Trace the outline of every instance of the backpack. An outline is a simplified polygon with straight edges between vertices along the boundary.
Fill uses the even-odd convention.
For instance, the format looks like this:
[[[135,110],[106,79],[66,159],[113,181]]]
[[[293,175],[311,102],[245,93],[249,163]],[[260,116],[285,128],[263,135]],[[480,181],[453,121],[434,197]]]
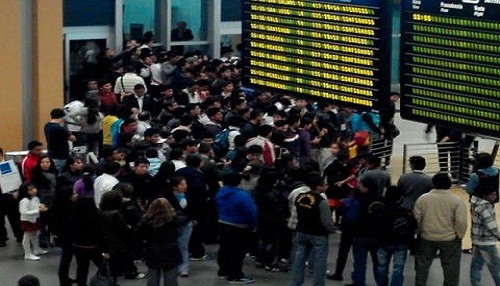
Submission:
[[[411,211],[401,209],[395,213],[392,218],[391,223],[389,230],[389,237],[410,239],[414,237],[417,229],[417,224],[416,220],[411,212]]]
[[[500,172],[493,176],[491,176],[478,170],[477,172],[476,170],[476,174],[478,177],[478,184],[474,189],[472,194],[470,195],[475,195],[478,190],[486,189],[490,189],[493,188],[497,193],[497,200],[494,202],[498,202],[499,184],[499,178]]]
[[[225,128],[215,136],[214,142],[212,146],[214,152],[216,156],[220,158],[226,155],[229,149],[229,133],[235,129]]]

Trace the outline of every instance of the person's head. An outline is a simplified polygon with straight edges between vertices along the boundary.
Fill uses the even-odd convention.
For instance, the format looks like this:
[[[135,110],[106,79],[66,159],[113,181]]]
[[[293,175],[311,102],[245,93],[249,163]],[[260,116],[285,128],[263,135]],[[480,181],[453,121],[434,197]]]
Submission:
[[[170,153],[170,159],[173,160],[180,160],[182,159],[184,154],[184,150],[181,148],[174,148]]]
[[[482,153],[477,154],[475,158],[475,164],[477,169],[484,169],[492,166],[494,162],[493,156],[490,154],[482,152]]]
[[[97,80],[93,79],[89,79],[88,81],[87,79],[87,90],[91,91],[92,90],[98,90],[99,88],[99,82]]]
[[[104,173],[109,175],[116,176],[119,174],[121,168],[119,163],[112,161],[114,162],[110,162],[106,163],[106,164],[104,168]]]
[[[240,127],[243,123],[245,121],[243,117],[238,115],[236,115],[229,117],[229,119],[227,121],[228,125],[234,127]]]
[[[337,156],[342,149],[340,145],[341,144],[337,142],[333,142],[330,146],[330,154],[334,156]]]
[[[437,174],[433,176],[432,180],[433,186],[436,189],[443,189],[445,190],[450,189],[452,184],[449,175],[446,173],[437,173]]]
[[[40,282],[38,278],[32,275],[23,275],[18,281],[18,286],[40,286]]]
[[[403,195],[403,193],[401,189],[397,186],[389,186],[386,191],[384,197],[385,202],[390,204],[394,204],[398,203],[401,199]]]
[[[416,170],[421,171],[426,167],[426,161],[424,157],[420,156],[411,156],[409,160],[410,166],[412,170]]]
[[[247,148],[247,156],[250,162],[251,161],[258,161],[263,153],[263,148],[259,145],[252,145]]]
[[[52,120],[61,120],[63,119],[65,115],[65,111],[63,109],[59,108],[54,108],[56,109],[52,109],[50,113],[50,116]]]
[[[301,119],[300,117],[299,123],[299,127],[305,129],[309,129],[312,125],[312,120],[310,118],[306,117],[302,117]]]
[[[175,193],[185,193],[187,190],[187,182],[185,178],[184,177],[174,176],[176,177],[172,177],[170,181],[172,189],[172,191]]]
[[[151,142],[156,144],[159,141],[160,137],[161,130],[158,128],[153,127],[151,128],[147,128],[149,129],[145,130],[144,135],[145,139]]]
[[[366,162],[369,168],[372,169],[377,168],[381,166],[381,158],[375,155],[371,154],[366,156]]]
[[[328,185],[325,179],[320,176],[319,174],[315,173],[308,175],[308,177],[306,181],[307,184],[312,191],[315,191],[321,193],[325,192],[328,186]]]
[[[223,119],[223,114],[220,110],[219,108],[209,108],[206,113],[209,118],[213,121],[217,123],[218,122],[222,122],[224,118]]]
[[[29,154],[36,156],[41,156],[43,152],[43,144],[40,142],[35,140],[28,142],[28,150]]]
[[[259,125],[263,123],[263,112],[257,109],[255,109],[250,112],[249,120]]]
[[[134,163],[134,173],[138,175],[145,175],[148,173],[149,167],[149,161],[145,158],[138,158]]]
[[[396,103],[398,102],[400,98],[400,94],[397,92],[391,92],[390,97],[391,102]]]
[[[265,124],[259,126],[257,131],[259,135],[266,138],[270,138],[272,134],[273,130],[273,127],[269,125]]]
[[[365,176],[366,177],[361,178],[358,185],[359,192],[363,194],[376,194],[378,190],[378,185],[377,181],[373,178]]]
[[[202,110],[201,109],[200,104],[194,103],[196,104],[188,104],[186,107],[186,113],[189,115],[194,116],[198,116],[200,115]]]
[[[123,196],[122,196],[121,192],[115,190],[111,190],[107,192],[106,192],[102,195],[100,205],[100,209],[104,211],[111,210],[117,210],[121,209],[123,200]]]
[[[29,183],[23,183],[19,188],[19,198],[21,199],[26,198],[31,199],[31,198],[36,196],[37,194],[37,188],[35,184]]]
[[[108,93],[112,91],[113,85],[110,81],[104,80],[102,80],[99,84],[101,92]]]
[[[493,203],[497,202],[498,198],[498,193],[497,195],[498,190],[494,188],[496,187],[494,186],[478,186],[475,191],[474,194],[476,196],[491,203]]]
[[[114,186],[112,190],[114,191],[118,191],[124,198],[130,198],[133,196],[134,188],[132,184],[130,183],[124,182],[120,182]]]
[[[184,21],[180,21],[178,22],[177,23],[177,28],[182,29],[180,30],[185,30],[187,27],[187,23]]]
[[[52,160],[49,156],[45,155],[41,155],[43,156],[39,157],[36,167],[40,169],[43,172],[56,172],[56,169],[54,164]]]
[[[179,122],[181,126],[185,126],[187,127],[191,126],[193,122],[193,118],[189,115],[185,114],[187,115],[182,115],[180,118]]]
[[[158,158],[158,150],[154,148],[150,148],[148,149],[147,149],[145,153],[145,157],[149,159],[150,158]]]
[[[158,198],[153,201],[149,207],[145,215],[149,222],[153,228],[158,228],[166,224],[171,222],[175,219],[176,215],[174,209],[168,201],[167,199],[163,198]]]
[[[136,71],[135,72],[135,67],[132,65],[128,65],[126,66],[125,67],[125,72],[128,73],[135,73]]]
[[[188,154],[186,157],[186,165],[189,167],[195,168],[199,168],[201,165],[202,160],[200,156],[195,154]]]
[[[239,185],[241,182],[243,178],[243,176],[239,173],[234,172],[230,172],[225,175],[223,179],[224,185],[235,187]]]
[[[181,144],[184,150],[185,154],[196,154],[198,151],[198,149],[196,141],[192,139],[187,139],[183,141],[182,140]]]
[[[77,173],[82,171],[84,164],[84,163],[81,157],[75,156],[76,157],[71,157],[66,161],[66,165],[69,171],[73,173]]]
[[[140,97],[144,95],[146,90],[146,87],[142,84],[139,83],[134,86],[134,92],[136,96]]]
[[[138,116],[138,120],[141,121],[146,122],[151,120],[151,113],[148,111],[142,111],[140,112],[139,112]]]

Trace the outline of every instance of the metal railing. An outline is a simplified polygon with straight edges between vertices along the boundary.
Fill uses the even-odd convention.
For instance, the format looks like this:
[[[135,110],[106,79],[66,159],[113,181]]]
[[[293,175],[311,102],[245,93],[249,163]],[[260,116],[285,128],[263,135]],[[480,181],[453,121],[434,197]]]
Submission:
[[[424,173],[431,175],[441,172],[448,172],[457,183],[464,183],[468,181],[471,173],[473,172],[472,158],[478,151],[478,146],[477,141],[474,141],[471,147],[465,147],[456,142],[436,143],[404,144],[403,149],[403,173],[409,172],[411,170],[409,164],[409,158],[413,156],[423,156],[426,160],[426,168],[424,169]]]

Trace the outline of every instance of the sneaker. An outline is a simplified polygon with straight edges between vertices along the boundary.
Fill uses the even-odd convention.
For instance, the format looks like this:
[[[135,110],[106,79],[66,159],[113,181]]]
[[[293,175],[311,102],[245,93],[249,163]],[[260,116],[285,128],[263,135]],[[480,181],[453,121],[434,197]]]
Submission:
[[[331,274],[333,275],[327,275],[327,277],[326,278],[330,280],[339,281],[343,281],[343,276],[341,275],[335,274]]]
[[[41,259],[40,257],[32,254],[30,255],[25,255],[24,258],[25,260],[29,260],[36,261]]]
[[[142,279],[146,277],[146,274],[144,273],[137,273],[137,274],[129,276],[125,276],[125,279]]]
[[[228,283],[233,284],[247,284],[255,282],[255,280],[254,278],[250,276],[244,275],[243,277],[236,279],[234,279],[228,280]]]
[[[199,257],[190,257],[189,260],[192,261],[208,261],[213,260],[213,257],[207,254],[203,255],[205,256]]]
[[[48,251],[40,249],[41,250],[38,250],[34,251],[34,255],[38,256],[39,255],[43,255],[48,253]]]
[[[189,277],[189,274],[187,270],[183,270],[185,271],[181,271],[180,274],[181,277]]]

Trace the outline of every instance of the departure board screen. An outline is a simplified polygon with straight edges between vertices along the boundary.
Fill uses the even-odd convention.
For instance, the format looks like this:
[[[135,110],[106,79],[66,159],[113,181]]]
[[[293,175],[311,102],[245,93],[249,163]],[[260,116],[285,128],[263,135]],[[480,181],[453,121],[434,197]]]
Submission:
[[[390,1],[384,0],[325,0],[321,1],[303,0],[244,0],[243,43],[243,84],[250,87],[266,89],[289,95],[314,97],[314,99],[328,99],[342,105],[377,109],[382,102],[388,100],[390,91],[391,28]]]
[[[402,102],[401,114],[405,118],[422,122],[440,124],[472,133],[500,138],[500,0],[404,0],[402,10],[402,49],[401,66]]]

